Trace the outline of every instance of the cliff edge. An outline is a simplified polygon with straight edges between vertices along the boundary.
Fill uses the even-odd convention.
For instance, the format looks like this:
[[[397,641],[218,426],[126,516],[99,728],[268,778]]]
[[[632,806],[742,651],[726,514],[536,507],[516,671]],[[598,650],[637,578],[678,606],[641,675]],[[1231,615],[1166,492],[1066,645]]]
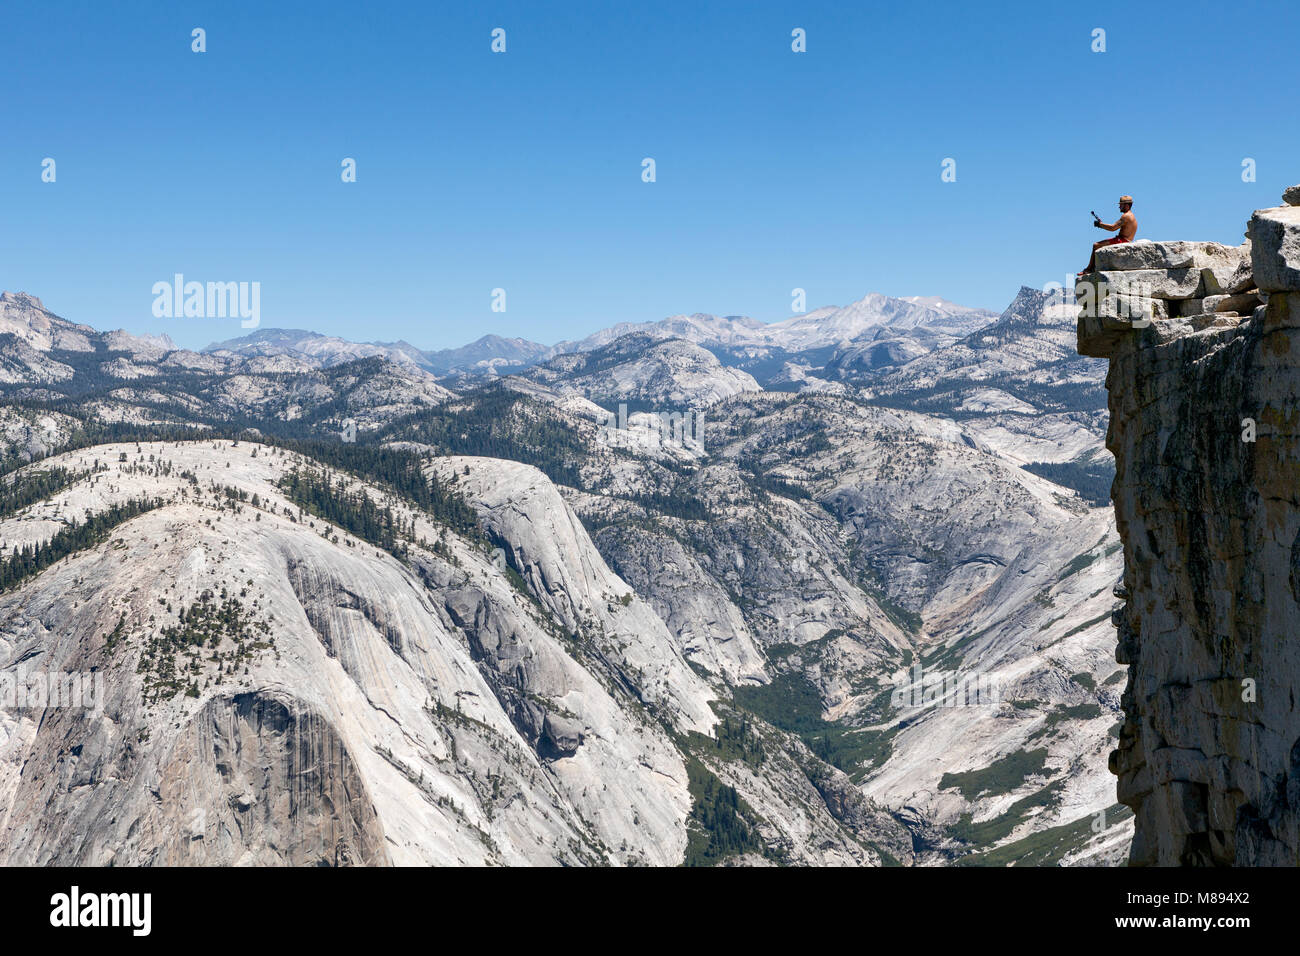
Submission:
[[[1110,420],[1107,443],[1117,462],[1112,495],[1126,562],[1113,619],[1119,632],[1116,659],[1130,667],[1122,702],[1126,717],[1109,767],[1118,777],[1118,799],[1137,815],[1130,865],[1297,865],[1300,857],[1300,496],[1300,187],[1285,193],[1286,205],[1254,212],[1243,246],[1188,242],[1140,242],[1098,250],[1098,272],[1079,281],[1078,352],[1107,358]]]

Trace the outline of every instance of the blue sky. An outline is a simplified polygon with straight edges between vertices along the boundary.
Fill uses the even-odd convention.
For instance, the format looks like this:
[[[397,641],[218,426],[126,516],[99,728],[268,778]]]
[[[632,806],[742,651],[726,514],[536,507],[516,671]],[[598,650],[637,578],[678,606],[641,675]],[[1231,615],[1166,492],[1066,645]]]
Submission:
[[[1239,242],[1251,209],[1279,203],[1282,188],[1300,180],[1295,4],[950,4],[609,2],[553,3],[8,3],[0,13],[7,48],[0,60],[0,288],[38,294],[55,313],[100,327],[161,333],[194,347],[245,333],[237,319],[155,319],[151,287],[181,271],[188,280],[261,282],[261,327],[307,328],[356,340],[406,340],[425,348],[455,347],[489,331],[551,343],[613,324],[699,311],[778,320],[790,316],[792,288],[806,288],[809,309],[879,293],[937,296],[1001,310],[1022,284],[1040,286],[1081,268],[1094,238],[1088,210],[1111,216],[1119,193],[1133,193],[1142,236]],[[356,158],[357,183],[340,181],[342,158]],[[191,52],[192,28],[206,29],[207,53]],[[506,29],[507,53],[490,52],[494,27]],[[791,52],[793,28],[807,31],[807,53]],[[642,182],[642,158],[655,158],[657,182]],[[505,288],[507,312],[491,312],[493,288]],[[1106,53],[1091,52],[1093,28],[1106,30]],[[942,160],[956,159],[956,182],[941,182]],[[56,182],[41,182],[43,158],[56,160]],[[1256,160],[1256,182],[1241,181],[1244,158]]]

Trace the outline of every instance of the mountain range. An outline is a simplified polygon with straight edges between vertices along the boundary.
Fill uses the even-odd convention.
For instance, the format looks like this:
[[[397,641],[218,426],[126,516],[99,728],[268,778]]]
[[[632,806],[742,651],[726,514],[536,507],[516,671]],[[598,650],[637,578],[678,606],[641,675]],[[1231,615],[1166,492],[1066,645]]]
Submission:
[[[169,341],[65,321],[29,294],[0,294],[0,554],[0,678],[36,668],[107,674],[101,715],[0,705],[0,863],[146,863],[1107,864],[1122,860],[1133,826],[1104,767],[1115,736],[1125,669],[1114,663],[1111,612],[1121,556],[1108,498],[1104,362],[1075,354],[1073,308],[1026,287],[1000,315],[932,299],[874,296],[773,324],[701,314],[608,329],[553,347],[491,337],[445,353],[270,329],[193,352]],[[968,679],[995,692],[971,704],[923,676]]]
[[[798,352],[837,346],[883,330],[900,337],[965,334],[997,317],[992,312],[960,306],[937,297],[894,298],[873,293],[843,308],[829,307],[769,325],[743,316],[681,315],[651,322],[616,324],[577,341],[563,341],[550,347],[523,339],[486,335],[464,347],[425,352],[403,341],[392,343],[358,343],[303,330],[263,329],[246,336],[208,346],[204,353],[267,357],[288,356],[325,366],[379,354],[393,362],[410,362],[437,374],[516,370],[563,354],[591,351],[633,333],[656,339],[680,339],[711,348],[726,350]]]

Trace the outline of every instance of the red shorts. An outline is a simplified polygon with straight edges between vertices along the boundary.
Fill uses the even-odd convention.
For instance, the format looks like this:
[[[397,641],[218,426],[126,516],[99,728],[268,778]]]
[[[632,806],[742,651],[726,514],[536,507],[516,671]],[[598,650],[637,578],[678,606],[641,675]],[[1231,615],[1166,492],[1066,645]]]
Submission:
[[[1105,246],[1108,245],[1126,243],[1131,242],[1131,240],[1117,236],[1100,242],[1099,245]]]

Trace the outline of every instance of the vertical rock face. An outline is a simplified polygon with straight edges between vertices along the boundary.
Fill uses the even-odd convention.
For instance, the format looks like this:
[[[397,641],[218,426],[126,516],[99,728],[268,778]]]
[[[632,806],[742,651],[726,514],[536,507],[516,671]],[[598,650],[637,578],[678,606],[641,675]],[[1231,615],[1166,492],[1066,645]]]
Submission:
[[[170,865],[252,864],[269,865],[373,865],[390,863],[382,831],[365,781],[339,732],[322,714],[304,710],[292,696],[261,692],[212,698],[186,728],[161,775],[160,801],[166,806],[191,808],[187,821],[200,826],[167,828],[160,856]]]
[[[1268,301],[1244,315],[1222,310],[1132,322],[1097,320],[1084,308],[1079,321],[1079,351],[1109,357],[1109,446],[1118,467],[1112,495],[1125,555],[1123,583],[1115,592],[1126,600],[1115,612],[1118,661],[1131,666],[1123,702],[1126,718],[1110,768],[1118,777],[1118,800],[1135,810],[1136,826],[1130,861],[1134,865],[1295,865],[1300,862],[1300,638],[1300,286],[1289,267],[1300,224],[1289,211],[1260,210],[1250,224],[1250,262]],[[1172,261],[1140,262],[1139,268],[1185,268]]]

